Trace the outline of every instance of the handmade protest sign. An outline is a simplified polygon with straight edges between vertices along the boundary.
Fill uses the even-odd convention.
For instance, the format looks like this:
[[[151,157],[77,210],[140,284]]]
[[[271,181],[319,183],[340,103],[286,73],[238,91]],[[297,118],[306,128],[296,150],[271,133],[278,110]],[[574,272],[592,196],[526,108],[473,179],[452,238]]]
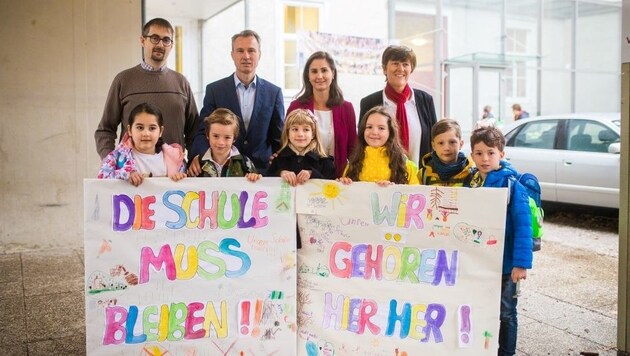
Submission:
[[[497,343],[500,280],[506,197],[506,189],[471,189],[398,185],[385,188],[366,182],[345,186],[333,181],[312,180],[295,190],[275,179],[265,179],[254,184],[238,178],[184,180],[176,183],[163,179],[149,179],[138,188],[121,181],[85,180],[86,337],[88,354],[153,355],[165,354],[224,355],[416,355],[495,354]],[[295,263],[295,209],[297,209],[303,246]]]
[[[373,183],[354,183],[342,186],[338,182],[313,180],[296,190],[296,204],[302,247],[298,252],[298,355],[496,355],[498,339],[501,270],[506,212],[506,189],[475,189],[397,185],[380,187]]]
[[[296,345],[295,298],[296,294],[294,190],[277,179],[265,179],[253,184],[242,178],[199,178],[173,182],[165,178],[146,179],[137,189],[123,180],[85,180],[84,185],[86,339],[88,355],[220,355],[295,354]]]

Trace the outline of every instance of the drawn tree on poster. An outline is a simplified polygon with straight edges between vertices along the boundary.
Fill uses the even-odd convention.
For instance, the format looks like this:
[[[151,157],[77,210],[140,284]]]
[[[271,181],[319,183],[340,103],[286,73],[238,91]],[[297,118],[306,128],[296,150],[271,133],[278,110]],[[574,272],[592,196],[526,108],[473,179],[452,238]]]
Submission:
[[[438,187],[434,187],[436,188],[431,189],[429,195],[429,203],[430,207],[428,208],[427,209],[427,219],[429,220],[433,220],[433,216],[434,210],[438,213],[437,211],[440,205],[441,199],[444,193]]]
[[[444,194],[442,190],[441,190],[437,187],[434,188],[430,190],[430,206],[435,209],[439,207],[440,202],[443,195]]]

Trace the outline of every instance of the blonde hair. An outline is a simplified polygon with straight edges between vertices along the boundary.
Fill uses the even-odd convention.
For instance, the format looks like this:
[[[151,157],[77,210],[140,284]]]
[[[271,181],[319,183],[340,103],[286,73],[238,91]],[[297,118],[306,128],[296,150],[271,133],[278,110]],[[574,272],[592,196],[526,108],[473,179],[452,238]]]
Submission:
[[[320,140],[320,135],[315,116],[310,110],[301,109],[297,109],[290,112],[286,117],[281,138],[282,145],[281,146],[280,151],[289,145],[289,131],[292,125],[309,125],[313,133],[313,138],[311,142],[314,146],[312,149],[322,157],[328,157]]]
[[[218,124],[227,126],[231,125],[235,125],[234,134],[234,141],[238,136],[240,128],[240,122],[239,117],[230,110],[225,108],[219,108],[215,110],[203,120],[206,125],[205,131],[206,137],[209,135],[210,129],[212,124]]]

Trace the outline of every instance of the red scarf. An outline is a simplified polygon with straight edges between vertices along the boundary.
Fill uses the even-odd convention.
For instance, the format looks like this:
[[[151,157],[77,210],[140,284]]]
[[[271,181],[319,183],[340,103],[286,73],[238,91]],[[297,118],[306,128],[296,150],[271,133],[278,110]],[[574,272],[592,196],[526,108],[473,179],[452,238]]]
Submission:
[[[404,148],[408,153],[409,149],[409,132],[407,116],[405,106],[405,104],[409,97],[412,91],[409,85],[406,85],[404,89],[401,93],[396,92],[394,88],[387,83],[385,87],[385,93],[386,97],[396,103],[396,118],[398,123],[401,142]]]

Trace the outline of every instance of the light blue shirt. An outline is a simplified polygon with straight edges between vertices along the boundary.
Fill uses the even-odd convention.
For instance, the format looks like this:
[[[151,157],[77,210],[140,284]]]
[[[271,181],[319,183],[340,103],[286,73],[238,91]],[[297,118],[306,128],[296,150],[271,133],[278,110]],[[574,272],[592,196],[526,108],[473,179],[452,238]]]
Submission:
[[[255,76],[252,82],[246,87],[239,79],[234,72],[234,77],[237,94],[239,101],[242,117],[244,124],[246,130],[249,125],[251,118],[255,101],[256,88],[257,84],[257,76]]]

